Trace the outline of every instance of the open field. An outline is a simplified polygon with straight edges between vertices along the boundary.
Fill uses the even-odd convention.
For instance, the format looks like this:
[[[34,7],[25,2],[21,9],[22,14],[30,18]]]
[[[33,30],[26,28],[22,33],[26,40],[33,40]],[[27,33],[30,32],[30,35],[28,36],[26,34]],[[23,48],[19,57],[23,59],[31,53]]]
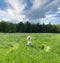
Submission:
[[[32,34],[28,33],[9,33],[11,34],[7,33],[0,33],[0,63],[60,63],[60,34],[53,34],[49,33],[51,34],[47,33],[30,33]],[[26,45],[27,43],[26,37],[29,35],[33,36],[32,37],[32,43],[33,45],[32,46],[28,46]],[[46,51],[46,47],[49,46],[50,47],[49,51]]]

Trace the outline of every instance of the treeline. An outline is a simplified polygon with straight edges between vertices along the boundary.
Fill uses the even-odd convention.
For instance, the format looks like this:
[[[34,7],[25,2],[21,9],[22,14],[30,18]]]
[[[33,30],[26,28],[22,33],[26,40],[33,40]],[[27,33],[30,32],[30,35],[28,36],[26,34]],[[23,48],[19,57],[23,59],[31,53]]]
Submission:
[[[39,23],[35,24],[31,24],[30,22],[26,22],[26,23],[21,22],[17,24],[15,24],[7,22],[1,21],[0,24],[0,32],[9,33],[14,33],[18,32],[25,33],[60,33],[60,25],[53,25],[49,23],[50,24],[45,25],[44,23],[42,24]]]

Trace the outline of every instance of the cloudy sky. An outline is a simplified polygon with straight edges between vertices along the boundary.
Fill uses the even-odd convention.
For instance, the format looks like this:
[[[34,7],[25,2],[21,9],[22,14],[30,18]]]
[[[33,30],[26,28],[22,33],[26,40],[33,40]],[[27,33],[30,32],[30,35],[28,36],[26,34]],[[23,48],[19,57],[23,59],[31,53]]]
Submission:
[[[0,22],[1,20],[8,21],[15,23],[19,23],[20,21],[24,22],[29,21],[32,23],[37,23],[38,22],[43,23],[43,21],[46,25],[47,24],[50,22],[53,24],[60,24],[60,0],[0,0]]]

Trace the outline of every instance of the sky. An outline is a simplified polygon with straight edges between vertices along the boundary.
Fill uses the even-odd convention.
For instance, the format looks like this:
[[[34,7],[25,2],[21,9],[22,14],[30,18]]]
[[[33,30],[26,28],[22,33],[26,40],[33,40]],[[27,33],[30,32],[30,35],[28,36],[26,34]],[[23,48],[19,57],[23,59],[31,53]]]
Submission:
[[[0,0],[0,21],[4,20],[2,21],[8,21],[14,23],[18,23],[22,21],[23,22],[29,21],[29,22],[33,23],[37,23],[38,22],[42,24],[43,23],[48,24],[50,22],[52,24],[60,24],[60,0]]]

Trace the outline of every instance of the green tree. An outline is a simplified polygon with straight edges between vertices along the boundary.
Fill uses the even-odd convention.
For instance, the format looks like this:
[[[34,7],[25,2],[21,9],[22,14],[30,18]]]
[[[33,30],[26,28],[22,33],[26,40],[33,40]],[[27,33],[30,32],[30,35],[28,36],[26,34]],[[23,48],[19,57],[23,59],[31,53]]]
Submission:
[[[25,24],[25,32],[31,33],[32,32],[32,28],[30,27],[32,27],[30,23],[27,21]]]
[[[23,23],[24,22],[21,22],[17,24],[17,32],[25,32],[25,27]]]

